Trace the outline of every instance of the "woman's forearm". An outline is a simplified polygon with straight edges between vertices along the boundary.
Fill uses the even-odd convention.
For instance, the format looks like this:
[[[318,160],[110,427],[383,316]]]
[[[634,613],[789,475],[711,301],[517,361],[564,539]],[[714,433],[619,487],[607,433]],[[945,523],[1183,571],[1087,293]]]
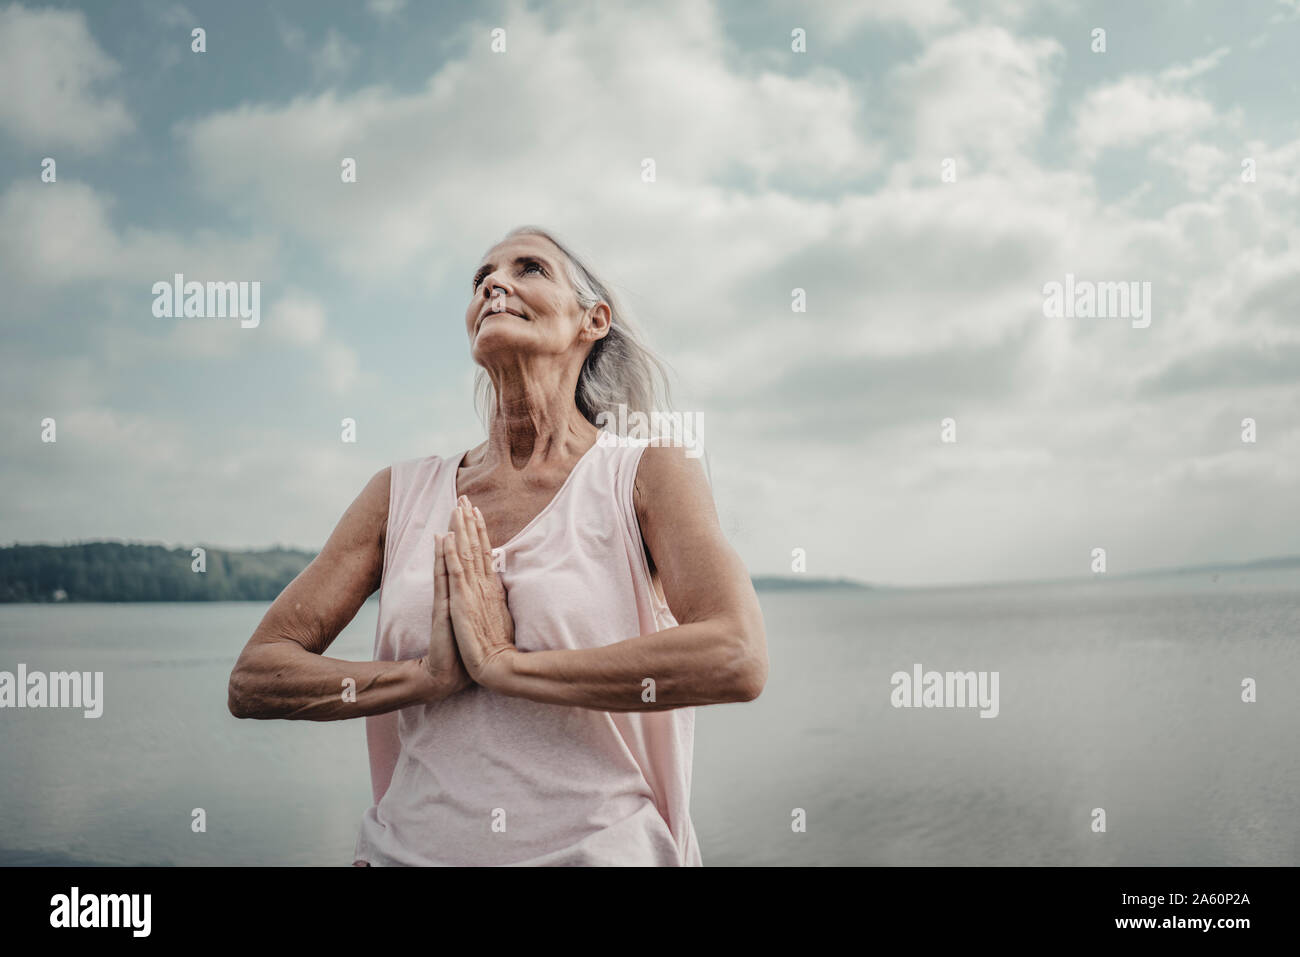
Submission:
[[[428,673],[421,658],[392,661],[351,662],[315,654],[290,641],[265,643],[245,650],[230,677],[228,707],[234,716],[241,718],[329,721],[378,714],[441,699],[456,690],[450,679],[443,681]]]
[[[510,655],[493,691],[536,701],[610,711],[657,711],[689,706],[753,700],[766,680],[767,662],[761,641],[750,640],[740,628],[716,620],[686,624],[596,648],[571,650],[517,651]]]

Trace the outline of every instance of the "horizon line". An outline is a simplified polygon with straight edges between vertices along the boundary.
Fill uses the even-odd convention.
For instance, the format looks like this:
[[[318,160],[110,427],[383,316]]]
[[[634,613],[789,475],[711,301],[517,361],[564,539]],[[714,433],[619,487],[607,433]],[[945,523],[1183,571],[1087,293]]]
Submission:
[[[1129,578],[1147,576],[1240,570],[1276,565],[1300,564],[1300,554],[1289,554],[1239,561],[1218,561],[1191,565],[1163,566],[1132,571],[1096,573],[1087,576],[1046,578],[1032,578],[903,584],[864,580],[845,576],[757,573],[750,571],[750,577],[794,582],[805,581],[838,582],[868,589],[892,590],[993,587],[1012,585],[1073,584],[1105,578]],[[319,555],[320,550],[279,543],[261,547],[233,547],[195,543],[185,545],[156,541],[102,538],[59,542],[10,542],[0,545],[0,549],[19,547],[45,547],[62,548],[85,545],[104,544],[155,546],[171,550],[188,550],[196,547],[225,552],[259,552],[280,551]]]

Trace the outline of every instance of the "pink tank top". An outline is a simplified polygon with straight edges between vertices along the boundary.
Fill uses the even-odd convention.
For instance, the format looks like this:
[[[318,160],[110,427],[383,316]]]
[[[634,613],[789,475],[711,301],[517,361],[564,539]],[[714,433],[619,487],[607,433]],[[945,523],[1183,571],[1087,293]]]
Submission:
[[[376,865],[702,865],[689,810],[694,708],[652,712],[610,712],[533,702],[472,686],[445,699],[366,718],[374,803],[363,816],[354,859]],[[552,501],[516,535],[494,551],[515,625],[516,645],[522,650],[596,648],[678,624],[650,577],[633,503],[633,485],[644,446],[597,443],[579,460]],[[432,614],[433,535],[448,530],[460,460],[431,457],[394,463],[374,659],[413,659],[426,653]]]

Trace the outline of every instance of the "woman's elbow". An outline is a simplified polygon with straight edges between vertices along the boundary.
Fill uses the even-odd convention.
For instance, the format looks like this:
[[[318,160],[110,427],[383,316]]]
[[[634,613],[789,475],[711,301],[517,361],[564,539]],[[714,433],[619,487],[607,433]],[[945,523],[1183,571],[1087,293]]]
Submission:
[[[263,683],[259,679],[259,673],[244,654],[232,670],[228,684],[227,695],[227,707],[233,717],[241,719],[253,719],[271,717],[267,707],[269,702],[262,692]]]
[[[236,718],[242,719],[254,717],[251,701],[247,689],[245,678],[238,666],[232,671],[228,684],[227,705],[231,715]]]
[[[741,702],[752,701],[759,697],[765,686],[768,673],[768,667],[766,655],[759,655],[752,659],[748,666],[742,670],[736,683],[736,701]]]
[[[732,653],[727,684],[729,692],[727,700],[731,702],[745,702],[752,701],[759,697],[766,684],[769,666],[764,632],[761,624],[755,627],[742,630]]]

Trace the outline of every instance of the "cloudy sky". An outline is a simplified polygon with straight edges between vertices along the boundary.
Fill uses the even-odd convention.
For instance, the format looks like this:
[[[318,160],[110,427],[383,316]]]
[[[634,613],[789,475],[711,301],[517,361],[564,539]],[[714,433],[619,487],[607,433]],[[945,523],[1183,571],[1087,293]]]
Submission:
[[[676,405],[701,415],[722,524],[754,573],[789,573],[792,548],[806,549],[808,573],[907,585],[1089,575],[1090,550],[1106,547],[1110,572],[1300,552],[1300,2],[1107,3],[929,0],[870,2],[343,3],[195,3],[19,4],[0,8],[0,328],[4,332],[0,536],[4,543],[111,538],[220,546],[320,545],[371,474],[394,460],[460,452],[481,440],[462,319],[478,257],[513,225],[553,227],[609,277],[675,370]],[[154,318],[152,285],[180,273],[193,280],[260,281],[262,322]],[[1064,278],[1151,283],[1151,321],[1044,317],[1044,285]],[[357,420],[357,443],[339,440],[343,417]],[[357,160],[357,183],[341,183],[342,158]],[[57,420],[57,443],[40,441],[44,418]],[[1257,442],[1242,442],[1242,419],[1256,420]],[[206,52],[191,51],[193,28],[206,30]],[[807,312],[791,310],[793,289],[806,290]],[[940,441],[943,419],[955,420],[956,442]],[[45,158],[55,159],[56,181],[41,181]],[[806,53],[792,50],[793,30],[806,32]]]

